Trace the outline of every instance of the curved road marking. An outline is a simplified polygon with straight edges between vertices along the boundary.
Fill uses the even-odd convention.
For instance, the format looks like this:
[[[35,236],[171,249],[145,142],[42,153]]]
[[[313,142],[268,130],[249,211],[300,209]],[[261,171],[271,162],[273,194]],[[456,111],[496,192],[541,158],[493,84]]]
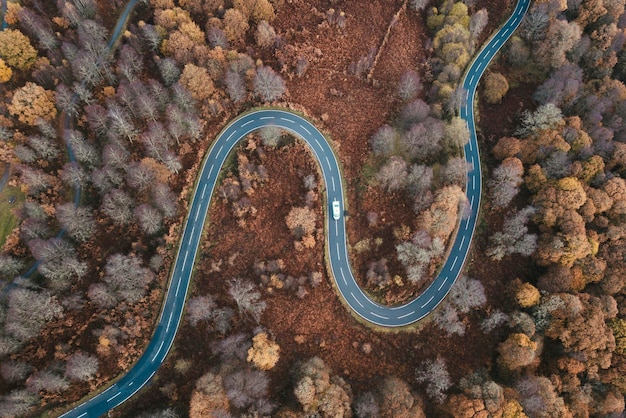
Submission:
[[[203,229],[193,227],[205,224],[208,209],[220,170],[214,171],[214,167],[220,167],[237,142],[251,132],[266,126],[277,126],[301,138],[308,143],[322,170],[328,204],[337,198],[345,208],[343,197],[343,186],[337,161],[329,144],[320,132],[307,120],[284,110],[259,110],[239,117],[231,122],[217,138],[204,160],[182,233],[181,240],[164,303],[155,332],[143,355],[127,374],[106,390],[66,413],[62,417],[98,417],[119,405],[132,396],[150,381],[170,350],[182,317],[185,300]],[[479,52],[464,77],[462,86],[467,92],[461,108],[461,116],[467,123],[470,130],[470,139],[464,150],[467,161],[473,165],[473,176],[468,173],[466,189],[471,211],[465,223],[461,223],[448,258],[434,282],[417,298],[403,306],[387,307],[373,302],[356,283],[349,264],[345,231],[345,216],[331,223],[331,216],[326,216],[327,238],[326,248],[329,254],[329,261],[335,282],[344,300],[358,315],[375,324],[390,327],[404,326],[420,320],[434,309],[445,297],[456,280],[466,259],[469,245],[463,249],[466,238],[470,242],[475,229],[481,194],[481,173],[474,119],[473,105],[477,84],[486,66],[502,46],[521,20],[516,15],[522,16],[529,7],[530,0],[519,0],[514,13],[500,29]],[[329,190],[328,185],[333,183],[333,178],[339,184],[339,191]],[[190,249],[192,253],[191,264],[187,264]],[[337,251],[331,251],[333,242],[337,244]],[[343,280],[338,281],[336,271],[340,272]],[[322,163],[322,155],[327,163],[328,171]],[[220,156],[225,144],[227,153]],[[192,223],[191,216],[195,209],[196,215]],[[183,295],[177,295],[180,289],[184,289]],[[184,250],[185,256],[181,263],[181,255]],[[112,391],[116,392],[112,397],[107,394]],[[238,139],[229,144],[233,136]],[[202,185],[202,194],[197,193]],[[206,197],[207,186],[211,186]],[[265,120],[273,120],[270,125]],[[171,290],[176,286],[176,294]],[[169,320],[164,324],[166,315]]]

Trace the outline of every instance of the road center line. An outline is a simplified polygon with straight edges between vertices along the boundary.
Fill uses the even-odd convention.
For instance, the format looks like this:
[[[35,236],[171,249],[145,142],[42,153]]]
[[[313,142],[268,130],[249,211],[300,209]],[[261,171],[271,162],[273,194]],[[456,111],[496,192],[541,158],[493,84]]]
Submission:
[[[450,269],[451,272],[454,268],[458,259],[458,256],[456,256],[453,261],[453,263]]]
[[[354,300],[358,303],[361,308],[365,307],[364,306],[356,297],[353,292],[350,292],[350,293]]]
[[[179,280],[177,286],[176,290],[175,297],[178,297],[179,289],[180,289],[180,285],[182,280]]]
[[[332,187],[332,191],[334,192],[336,190],[334,177],[331,177]]]
[[[441,290],[447,281],[448,280],[448,276],[446,276],[443,281],[440,285],[438,289],[438,291],[442,291]]]
[[[108,401],[106,402],[111,402],[112,400],[121,395],[121,392],[119,392],[115,395],[114,395],[106,400]]]
[[[462,248],[465,241],[466,237],[467,236],[463,235],[460,245],[460,248]]]
[[[164,342],[165,341],[161,341],[161,343],[159,347],[159,348],[155,354],[152,359],[152,362],[154,362],[160,352],[163,346]]]
[[[420,307],[423,308],[429,304],[434,298],[434,295],[432,295],[429,300]]]
[[[255,120],[251,120],[249,121],[244,123],[240,126],[244,127],[249,124],[253,123],[254,121]]]
[[[261,117],[258,119],[263,120],[272,120],[275,118],[272,116],[264,116],[266,117]]]
[[[298,125],[310,136],[312,136],[312,134],[306,127],[301,124]]]
[[[328,167],[329,167],[329,171],[332,171],[332,169],[330,161],[328,157],[328,156],[325,157]]]
[[[388,317],[381,315],[378,314],[372,311],[370,311],[371,314],[379,318],[387,320],[389,319]]]
[[[170,312],[170,314],[168,322],[166,328],[166,334],[168,331],[171,323],[173,312],[174,311]]]
[[[416,311],[412,311],[408,313],[397,317],[399,318],[397,319],[402,319],[410,316],[414,314],[415,312]]]
[[[289,118],[280,117],[279,119],[285,121],[292,123],[296,124],[294,123],[297,123],[293,120]]]
[[[208,184],[205,184],[203,188],[202,195],[201,194],[201,199],[203,199],[205,195],[205,194]]]
[[[341,259],[339,248],[339,244],[337,241],[336,245],[337,251],[338,260],[340,261]]]
[[[340,271],[341,274],[343,279],[345,285],[346,284],[347,286],[347,281],[345,276],[344,273],[343,268],[341,268]]]

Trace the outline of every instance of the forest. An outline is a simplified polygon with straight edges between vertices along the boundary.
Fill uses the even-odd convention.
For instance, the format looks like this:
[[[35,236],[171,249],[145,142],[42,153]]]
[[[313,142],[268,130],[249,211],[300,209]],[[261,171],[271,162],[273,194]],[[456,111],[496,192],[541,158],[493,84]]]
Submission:
[[[407,302],[422,292],[439,272],[468,206],[464,192],[469,167],[462,152],[470,133],[459,113],[464,72],[477,52],[516,7],[512,0],[385,0],[365,2],[334,0],[138,0],[126,20],[118,20],[127,4],[124,0],[7,0],[0,33],[0,244],[0,417],[59,416],[130,369],[147,346],[159,317],[197,173],[216,135],[236,115],[259,106],[284,107],[307,117],[327,135],[343,167],[350,263],[362,289],[374,300],[387,306]],[[622,417],[626,408],[626,202],[626,9],[623,0],[538,0],[532,3],[521,25],[492,62],[480,83],[475,104],[484,187],[479,222],[464,270],[443,303],[431,315],[407,328],[391,331],[363,323],[342,302],[325,259],[325,189],[320,170],[304,142],[277,128],[264,128],[248,135],[229,157],[213,197],[180,328],[168,357],[147,386],[109,415],[113,417],[507,417]]]

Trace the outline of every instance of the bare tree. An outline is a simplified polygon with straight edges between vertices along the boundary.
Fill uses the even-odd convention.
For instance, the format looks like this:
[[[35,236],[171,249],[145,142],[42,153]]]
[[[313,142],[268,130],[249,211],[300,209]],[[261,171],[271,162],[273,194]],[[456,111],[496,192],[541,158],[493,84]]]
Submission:
[[[212,49],[213,48],[219,47],[226,51],[229,47],[228,39],[225,33],[221,29],[211,26],[206,32],[207,40]]]
[[[525,256],[530,256],[537,250],[537,235],[529,233],[526,224],[530,218],[535,212],[534,208],[529,206],[514,214],[514,215],[505,219],[502,232],[495,232],[490,238],[491,244],[486,253],[494,260],[500,260],[507,255],[518,253]]]
[[[232,71],[226,71],[225,76],[226,90],[231,100],[235,103],[239,103],[246,98],[246,90],[243,78],[239,73]]]
[[[43,391],[50,393],[56,393],[61,392],[69,388],[69,383],[67,379],[49,370],[42,370],[35,373],[28,378],[26,382],[26,386],[29,391],[36,393]]]
[[[470,21],[469,26],[469,30],[472,37],[477,38],[482,32],[486,26],[488,22],[488,14],[487,10],[483,8],[472,15]]]
[[[62,111],[73,117],[77,116],[79,109],[78,97],[74,97],[74,93],[71,88],[66,85],[62,83],[56,86],[55,93],[55,102],[58,108]]]
[[[508,157],[499,166],[495,168],[492,174],[493,178],[487,182],[490,191],[493,204],[497,207],[505,207],[509,205],[512,200],[517,194],[519,190],[519,186],[523,183],[522,177],[524,173],[523,163],[515,157]]]
[[[74,162],[67,162],[63,167],[60,173],[60,177],[63,182],[69,186],[73,188],[78,188],[82,187],[86,184],[89,179],[89,176],[83,167],[81,167],[78,163]]]
[[[430,0],[410,0],[409,3],[410,6],[413,10],[418,11],[424,10],[428,5],[430,2]]]
[[[5,329],[6,333],[20,341],[26,341],[38,335],[45,323],[53,319],[61,317],[63,313],[63,309],[53,296],[45,292],[37,292],[22,288],[16,287],[11,289],[8,298],[8,307],[5,322]]]
[[[177,82],[180,75],[180,71],[176,65],[176,61],[170,58],[162,58],[157,61],[157,66],[161,75],[163,82],[168,87]]]
[[[49,187],[52,180],[52,178],[41,170],[31,168],[27,166],[23,165],[19,167],[21,175],[21,180],[28,188],[29,194],[35,194],[44,190]]]
[[[93,144],[89,142],[87,142],[81,132],[75,130],[67,129],[65,133],[67,143],[72,147],[72,151],[77,161],[92,168],[98,162],[100,157],[99,152]]]
[[[440,404],[446,399],[445,392],[453,385],[449,375],[443,358],[438,357],[435,361],[427,360],[422,363],[421,367],[417,369],[415,377],[418,382],[426,384],[426,393],[436,402]]]
[[[8,278],[16,276],[21,271],[24,266],[23,260],[17,258],[7,254],[0,254],[0,276]]]
[[[105,273],[103,280],[107,285],[110,291],[114,292],[120,300],[125,300],[131,303],[136,302],[143,296],[147,290],[148,285],[154,280],[154,275],[151,270],[143,266],[141,260],[133,255],[123,255],[118,253],[113,255],[108,258],[105,266]]]
[[[257,71],[253,81],[254,92],[257,97],[264,101],[271,102],[276,100],[282,97],[286,89],[284,80],[269,67],[260,67]]]
[[[109,165],[114,167],[118,167],[122,168],[126,166],[128,161],[130,157],[130,154],[124,146],[120,143],[109,143],[105,145],[102,152],[104,164]]]
[[[32,135],[28,137],[28,142],[30,146],[36,153],[40,158],[50,161],[51,160],[59,155],[59,150],[53,139],[44,136],[36,135]]]
[[[401,157],[393,156],[389,158],[386,164],[381,167],[376,177],[382,187],[391,192],[394,191],[399,190],[405,186],[407,175],[407,164]]]
[[[238,408],[245,408],[252,405],[258,405],[257,402],[267,396],[269,387],[269,380],[265,372],[258,370],[242,369],[244,370],[236,370],[224,378],[223,382],[226,393],[232,405]]]
[[[97,357],[89,355],[83,352],[76,352],[67,359],[65,370],[65,376],[74,381],[80,381],[87,382],[95,377],[98,370],[99,361],[98,361]]]
[[[217,306],[213,297],[209,295],[205,296],[200,296],[189,299],[187,308],[187,312],[189,319],[189,321],[192,326],[196,326],[198,322],[203,321],[209,322],[212,318],[216,307]]]
[[[472,309],[484,306],[487,301],[484,288],[481,282],[475,279],[471,279],[464,275],[460,276],[452,287],[448,296],[449,301],[462,313],[467,313]]]
[[[126,170],[127,174],[126,179],[129,186],[141,192],[148,189],[154,182],[155,177],[154,170],[149,165],[141,163],[133,162],[127,166]]]
[[[41,401],[38,396],[26,390],[14,390],[7,394],[2,396],[0,403],[0,415],[5,416],[17,416],[24,415],[31,411],[31,408]]]
[[[273,45],[276,38],[276,33],[273,27],[266,21],[262,19],[257,26],[257,30],[255,34],[255,38],[258,46],[262,48],[266,48]]]
[[[110,128],[119,135],[126,138],[132,143],[138,134],[138,132],[132,121],[130,116],[125,109],[116,103],[111,101],[107,102],[107,115],[110,122]]]
[[[377,130],[374,134],[370,139],[370,143],[372,150],[375,155],[384,156],[386,157],[392,155],[395,149],[396,135],[395,130],[389,125],[385,124]]]
[[[96,226],[93,216],[89,208],[84,206],[76,207],[73,203],[69,202],[57,206],[56,215],[62,227],[68,232],[69,236],[80,242],[88,241],[94,234]]]
[[[52,238],[47,240],[37,239],[31,240],[28,244],[34,257],[40,262],[38,270],[47,280],[48,285],[52,288],[58,290],[63,290],[69,287],[73,280],[77,280],[83,277],[87,272],[87,264],[79,259],[73,245],[63,238]]]
[[[5,381],[12,383],[23,382],[32,370],[32,366],[24,361],[9,360],[2,363],[0,367],[0,373]]]
[[[423,87],[419,76],[417,73],[411,70],[407,70],[402,76],[399,81],[398,86],[398,95],[402,100],[406,101],[414,99],[421,91]]]
[[[124,190],[115,189],[107,193],[103,198],[101,209],[107,215],[117,224],[122,225],[128,224],[132,219],[132,211],[131,211],[133,200]]]
[[[282,136],[282,132],[279,127],[271,126],[267,126],[269,127],[264,127],[259,130],[259,135],[262,141],[264,146],[271,148],[276,147],[279,143]]]
[[[134,210],[134,214],[138,222],[141,229],[146,233],[150,235],[153,235],[160,231],[162,227],[163,216],[157,209],[152,206],[148,204],[141,204]]]
[[[242,279],[230,281],[228,292],[237,304],[240,314],[248,315],[258,323],[260,320],[262,314],[266,307],[266,303],[261,300],[261,295],[256,286],[251,281]]]
[[[175,215],[177,207],[176,203],[177,201],[177,197],[167,185],[168,184],[158,183],[153,187],[152,194],[153,200],[158,209],[162,212],[164,217],[170,218]]]

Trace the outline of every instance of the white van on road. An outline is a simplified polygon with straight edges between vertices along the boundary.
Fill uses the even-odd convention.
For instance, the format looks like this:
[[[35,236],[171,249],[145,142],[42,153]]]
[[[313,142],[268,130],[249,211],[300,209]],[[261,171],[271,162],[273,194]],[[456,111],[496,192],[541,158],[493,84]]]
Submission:
[[[341,213],[340,204],[338,200],[336,199],[334,199],[332,203],[332,211],[333,219],[338,220],[340,219]]]

